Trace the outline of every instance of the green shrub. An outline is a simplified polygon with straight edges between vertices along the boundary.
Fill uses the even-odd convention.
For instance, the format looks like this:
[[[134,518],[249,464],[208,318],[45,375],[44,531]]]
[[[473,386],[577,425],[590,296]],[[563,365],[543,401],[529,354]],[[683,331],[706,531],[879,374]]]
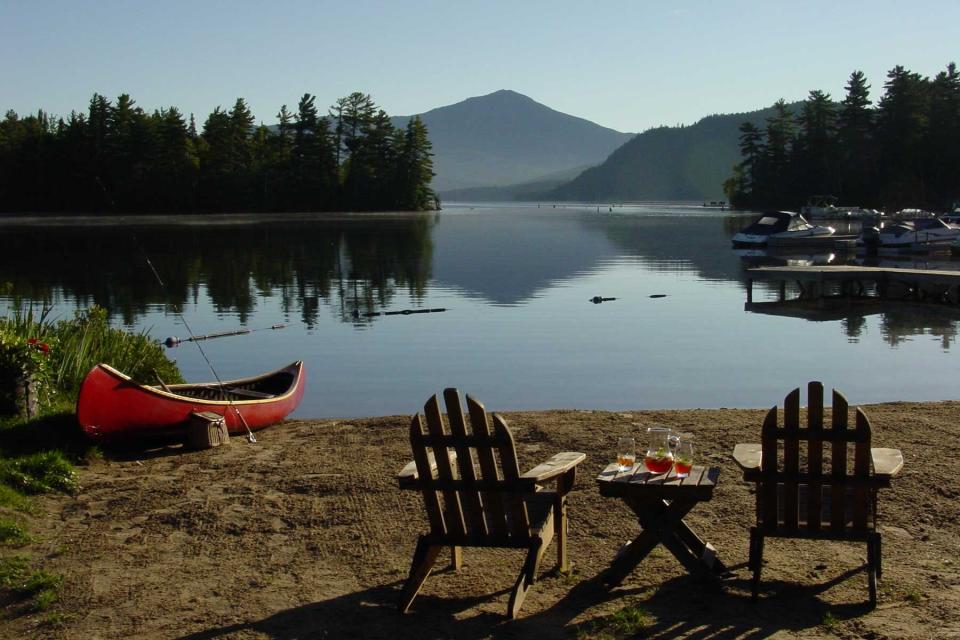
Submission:
[[[77,473],[61,451],[48,451],[15,458],[0,458],[0,482],[26,494],[35,494],[59,491],[66,493],[74,493],[79,489]]]
[[[150,337],[145,331],[135,334],[108,325],[106,310],[95,306],[86,311],[78,312],[72,320],[58,322],[55,327],[55,333],[59,342],[59,348],[53,359],[54,381],[58,388],[75,396],[88,372],[98,363],[105,363],[142,382],[153,381],[158,374],[167,383],[181,383],[183,379],[175,363],[168,359],[160,342]]]
[[[97,363],[106,363],[142,382],[154,382],[157,376],[170,383],[181,383],[183,379],[175,363],[166,357],[163,345],[144,331],[135,334],[109,325],[106,310],[96,306],[84,311],[78,311],[71,320],[49,321],[49,308],[35,315],[32,307],[19,303],[10,317],[0,318],[0,402],[8,405],[0,408],[8,413],[15,412],[15,389],[19,381],[28,377],[34,380],[42,411],[60,402],[74,403],[85,376]]]
[[[0,319],[0,402],[5,413],[18,413],[24,401],[25,385],[29,383],[38,409],[47,406],[56,393],[51,354],[57,351],[56,337],[51,333],[51,326],[46,320],[46,311],[35,317],[31,308],[17,307],[12,317]]]

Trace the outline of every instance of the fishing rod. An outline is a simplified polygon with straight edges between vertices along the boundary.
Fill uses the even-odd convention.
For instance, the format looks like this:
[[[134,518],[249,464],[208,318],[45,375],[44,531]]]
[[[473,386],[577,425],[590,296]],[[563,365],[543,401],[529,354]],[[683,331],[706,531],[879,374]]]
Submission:
[[[199,342],[198,337],[194,333],[186,319],[176,304],[171,304],[172,308],[183,324],[189,335],[188,341],[194,342],[213,375],[223,396],[227,400],[228,410],[232,408],[246,429],[247,433],[247,438],[250,443],[256,443],[256,439],[245,419],[227,392],[225,386]],[[145,250],[139,242],[135,233],[130,232],[135,245],[139,249],[152,273],[162,289],[166,292],[166,286]]]
[[[167,337],[164,343],[166,347],[171,348],[178,346],[183,342],[193,342],[224,337],[249,334],[259,331],[276,330],[282,329],[287,326],[283,323],[278,323],[268,327],[264,327],[252,329],[248,328],[214,333],[195,336],[192,335],[184,339],[174,336]]]
[[[213,375],[223,396],[226,400],[228,409],[232,408],[247,431],[247,438],[250,443],[258,442],[247,422],[227,392],[225,386],[192,330],[177,304],[172,304],[173,311],[183,324],[189,335],[188,341],[194,342]],[[135,233],[131,229],[130,234],[134,244],[143,256],[150,270],[163,291],[166,292],[166,286],[146,251],[140,243]],[[95,175],[95,179],[115,214],[117,210],[116,204],[109,191],[103,183],[99,175]],[[164,386],[161,380],[161,385]]]

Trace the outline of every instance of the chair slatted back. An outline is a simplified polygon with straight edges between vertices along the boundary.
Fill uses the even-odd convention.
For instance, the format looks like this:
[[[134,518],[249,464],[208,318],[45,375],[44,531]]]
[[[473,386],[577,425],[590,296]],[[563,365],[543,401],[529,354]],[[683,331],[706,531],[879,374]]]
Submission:
[[[761,446],[762,454],[757,496],[758,524],[767,532],[802,536],[804,532],[820,532],[821,536],[835,534],[839,537],[868,530],[872,514],[870,443],[871,433],[869,420],[861,409],[856,408],[855,429],[848,429],[848,401],[839,391],[833,390],[830,429],[824,429],[823,385],[819,382],[810,382],[808,386],[808,403],[806,427],[800,425],[800,389],[794,389],[784,400],[783,425],[778,424],[777,407],[770,408],[763,425]],[[824,469],[824,443],[830,443],[829,470]],[[853,445],[853,468],[848,464],[848,448]]]
[[[477,541],[511,538],[526,539],[530,537],[530,518],[522,496],[531,492],[530,484],[521,482],[513,437],[504,419],[496,414],[489,418],[482,404],[470,395],[466,395],[467,411],[466,416],[457,389],[447,389],[443,392],[448,416],[445,421],[438,396],[434,395],[425,403],[423,415],[413,416],[410,431],[410,439],[417,470],[418,480],[433,534],[454,540],[467,538]]]

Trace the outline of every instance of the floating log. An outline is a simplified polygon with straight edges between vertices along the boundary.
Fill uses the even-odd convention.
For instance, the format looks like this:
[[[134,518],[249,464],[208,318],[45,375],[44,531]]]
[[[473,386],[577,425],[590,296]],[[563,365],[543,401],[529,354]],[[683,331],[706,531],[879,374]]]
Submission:
[[[433,308],[431,309],[418,309],[410,310],[410,309],[398,311],[374,312],[363,313],[363,317],[389,316],[398,315],[406,315],[444,312],[448,310],[445,308]]]

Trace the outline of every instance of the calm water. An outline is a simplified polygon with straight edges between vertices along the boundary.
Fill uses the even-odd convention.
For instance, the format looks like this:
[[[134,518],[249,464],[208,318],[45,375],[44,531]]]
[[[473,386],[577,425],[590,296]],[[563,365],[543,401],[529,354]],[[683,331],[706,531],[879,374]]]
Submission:
[[[115,324],[148,331],[157,338],[190,335],[174,309],[180,309],[195,335],[248,327],[256,332],[201,343],[222,378],[243,377],[304,359],[309,377],[307,394],[297,417],[341,417],[414,413],[430,394],[452,384],[481,398],[492,409],[592,408],[599,409],[772,406],[791,388],[814,378],[843,390],[852,403],[957,398],[955,341],[960,315],[947,307],[908,308],[893,305],[879,312],[813,320],[745,312],[745,269],[752,263],[787,259],[740,255],[730,249],[730,237],[749,219],[682,205],[648,205],[616,208],[450,205],[440,214],[245,217],[62,221],[57,219],[0,221],[0,279],[23,297],[55,306],[55,316],[65,317],[95,302],[109,309]],[[190,381],[213,379],[196,346],[189,343],[168,351]],[[929,266],[960,269],[947,255],[922,258]],[[424,308],[446,311],[403,315],[367,315]],[[798,260],[839,261],[843,256],[790,256]],[[165,286],[154,279],[144,256],[149,256]],[[761,289],[754,299],[772,299],[775,293]],[[617,299],[591,304],[594,296]],[[265,329],[286,322],[285,330]]]

